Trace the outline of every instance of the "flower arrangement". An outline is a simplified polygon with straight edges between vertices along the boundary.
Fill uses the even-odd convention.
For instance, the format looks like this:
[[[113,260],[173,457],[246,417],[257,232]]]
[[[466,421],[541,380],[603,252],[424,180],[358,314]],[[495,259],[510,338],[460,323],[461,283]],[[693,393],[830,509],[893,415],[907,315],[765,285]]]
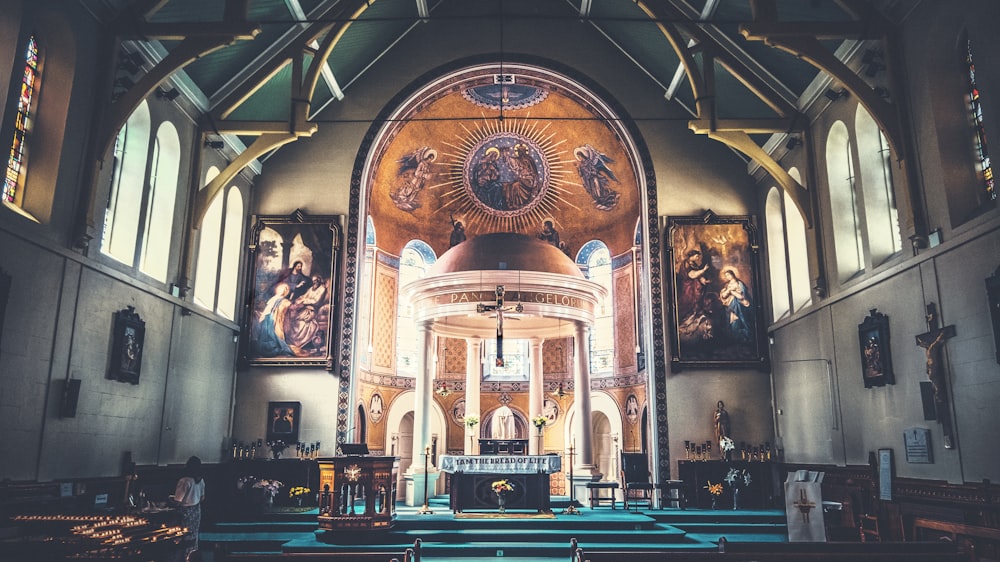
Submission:
[[[733,440],[727,436],[723,436],[720,441],[720,449],[725,453],[735,450],[735,444]]]
[[[263,479],[253,482],[253,488],[259,489],[263,489],[266,494],[272,498],[277,494],[279,490],[283,485],[281,481],[270,479]]]
[[[548,418],[543,415],[539,415],[533,418],[532,417],[532,422],[535,427],[540,430],[548,423]]]
[[[507,479],[501,479],[503,480],[494,481],[491,485],[492,491],[498,495],[498,496],[504,493],[512,491],[513,487]]]
[[[465,415],[464,420],[465,424],[471,429],[479,423],[479,418],[474,415]]]
[[[730,468],[730,469],[724,479],[730,487],[736,487],[742,485],[748,485],[751,483],[752,479],[750,472],[745,469]]]
[[[310,488],[301,486],[297,486],[289,489],[289,493],[288,494],[290,498],[299,498],[308,494],[311,492]]]
[[[236,488],[238,491],[242,491],[248,486],[252,486],[256,482],[256,478],[253,476],[242,476],[237,479],[236,484]]]
[[[706,482],[708,485],[703,487],[708,491],[710,495],[718,497],[722,495],[723,490],[723,486],[721,482],[714,484],[713,485],[710,480]]]

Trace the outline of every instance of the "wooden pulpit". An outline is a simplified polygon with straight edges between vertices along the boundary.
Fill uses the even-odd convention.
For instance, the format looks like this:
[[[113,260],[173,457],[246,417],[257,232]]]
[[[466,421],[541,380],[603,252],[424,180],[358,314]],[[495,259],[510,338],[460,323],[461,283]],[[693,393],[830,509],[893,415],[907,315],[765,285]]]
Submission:
[[[389,456],[347,455],[318,459],[320,493],[318,523],[319,528],[330,531],[345,530],[371,530],[391,528],[396,518],[395,501],[399,461],[398,457]]]

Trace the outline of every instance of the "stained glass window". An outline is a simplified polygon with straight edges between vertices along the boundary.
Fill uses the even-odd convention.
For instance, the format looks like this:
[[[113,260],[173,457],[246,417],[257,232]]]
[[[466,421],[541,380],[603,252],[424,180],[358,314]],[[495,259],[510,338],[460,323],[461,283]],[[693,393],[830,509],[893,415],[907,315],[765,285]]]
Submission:
[[[984,184],[988,198],[994,201],[997,196],[991,164],[990,157],[988,153],[982,106],[980,102],[980,93],[977,85],[971,40],[966,40],[966,63],[968,68],[969,88],[969,101],[971,114],[976,133],[976,149],[979,166],[983,174]]]
[[[24,75],[21,84],[13,138],[3,186],[3,200],[12,204],[15,200],[23,171],[26,154],[26,146],[31,126],[32,109],[31,105],[35,94],[39,78],[39,51],[35,36],[33,34],[29,39],[25,55]]]

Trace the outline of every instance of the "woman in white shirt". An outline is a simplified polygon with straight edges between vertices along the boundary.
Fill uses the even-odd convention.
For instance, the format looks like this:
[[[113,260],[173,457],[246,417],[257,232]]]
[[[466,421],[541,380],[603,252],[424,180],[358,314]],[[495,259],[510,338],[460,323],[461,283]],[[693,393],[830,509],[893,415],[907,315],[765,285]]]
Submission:
[[[205,484],[202,473],[202,467],[200,457],[193,456],[188,459],[182,476],[177,484],[174,495],[170,498],[179,508],[182,518],[182,523],[189,531],[186,550],[186,557],[198,549],[198,539],[201,517],[201,506],[205,493]]]

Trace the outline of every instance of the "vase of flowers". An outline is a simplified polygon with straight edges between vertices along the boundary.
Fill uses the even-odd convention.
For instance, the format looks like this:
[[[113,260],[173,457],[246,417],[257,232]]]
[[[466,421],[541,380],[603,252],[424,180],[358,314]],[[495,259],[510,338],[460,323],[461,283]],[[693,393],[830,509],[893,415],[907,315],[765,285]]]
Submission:
[[[507,493],[513,490],[513,487],[507,479],[502,480],[494,481],[491,486],[492,490],[497,496],[498,505],[500,514],[505,512],[505,501]]]
[[[709,480],[704,488],[709,492],[711,500],[711,509],[718,509],[718,500],[721,495],[723,491],[723,486],[721,482],[714,484]]]
[[[469,431],[470,447],[470,452],[475,454],[474,441],[475,433],[474,428],[479,422],[479,418],[475,415],[471,415],[467,414],[464,418],[464,422],[467,427]]]
[[[751,483],[752,479],[750,472],[746,469],[730,468],[724,479],[731,489],[733,494],[733,509],[738,510],[739,495],[740,491],[743,486],[747,486]]]
[[[274,479],[263,479],[254,481],[253,488],[259,489],[263,492],[266,509],[270,509],[273,505],[273,501],[275,496],[283,485],[283,483]]]
[[[301,507],[305,498],[312,491],[307,487],[298,486],[290,488],[289,493],[289,497],[295,501],[297,506]]]
[[[726,462],[731,462],[731,457],[732,451],[735,450],[735,444],[733,440],[727,436],[723,436],[720,441],[720,449]]]
[[[548,419],[545,415],[538,415],[532,419],[532,423],[536,428],[540,437],[542,434],[543,428],[547,425]]]

